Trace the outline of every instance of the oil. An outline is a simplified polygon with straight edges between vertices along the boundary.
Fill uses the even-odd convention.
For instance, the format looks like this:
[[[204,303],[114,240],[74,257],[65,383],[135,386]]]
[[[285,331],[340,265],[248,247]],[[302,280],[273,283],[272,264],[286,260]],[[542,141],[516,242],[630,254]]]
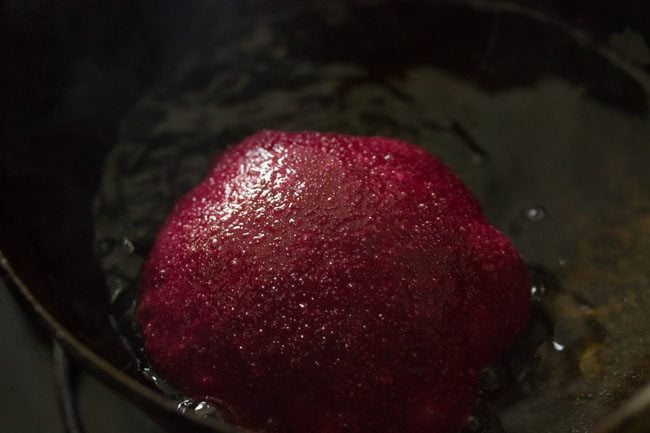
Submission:
[[[490,13],[469,8],[430,5],[411,10],[406,6],[388,11],[380,0],[360,6],[320,6],[310,3],[276,11],[260,11],[264,19],[234,14],[232,20],[220,26],[210,14],[194,17],[199,40],[186,37],[170,47],[159,78],[125,117],[106,163],[94,210],[97,255],[105,275],[113,322],[139,365],[142,375],[162,392],[178,401],[180,411],[192,410],[203,415],[219,417],[227,408],[218,402],[188,400],[158,377],[147,362],[133,318],[139,273],[158,228],[176,200],[204,177],[214,157],[227,147],[259,129],[314,130],[398,137],[420,145],[441,158],[465,181],[481,202],[489,220],[511,238],[531,269],[532,318],[528,331],[502,360],[481,373],[482,400],[465,428],[466,432],[578,433],[591,431],[603,417],[650,380],[650,331],[646,325],[650,312],[650,195],[649,150],[650,124],[646,113],[647,93],[616,65],[608,63],[598,51],[560,32],[557,27],[512,13]],[[371,21],[393,23],[368,46],[363,32],[373,27]],[[528,27],[525,50],[509,36]],[[476,41],[454,30],[470,25],[476,30]],[[416,16],[428,16],[441,27],[432,34],[431,26]],[[307,27],[319,35],[319,41],[299,36]]]

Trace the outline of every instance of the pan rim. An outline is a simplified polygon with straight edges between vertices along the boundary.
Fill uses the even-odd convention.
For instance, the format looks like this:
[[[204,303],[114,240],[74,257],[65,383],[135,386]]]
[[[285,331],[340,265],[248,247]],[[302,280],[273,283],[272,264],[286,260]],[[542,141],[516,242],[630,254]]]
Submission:
[[[172,416],[184,418],[196,427],[208,428],[215,432],[226,433],[242,432],[242,429],[226,423],[215,418],[206,418],[189,411],[182,414],[177,407],[177,402],[144,385],[114,366],[96,353],[77,338],[41,304],[33,293],[22,280],[13,268],[6,254],[0,249],[0,277],[14,297],[18,297],[26,314],[35,317],[40,326],[48,332],[65,350],[68,354],[111,387],[119,391],[130,400],[143,400]]]

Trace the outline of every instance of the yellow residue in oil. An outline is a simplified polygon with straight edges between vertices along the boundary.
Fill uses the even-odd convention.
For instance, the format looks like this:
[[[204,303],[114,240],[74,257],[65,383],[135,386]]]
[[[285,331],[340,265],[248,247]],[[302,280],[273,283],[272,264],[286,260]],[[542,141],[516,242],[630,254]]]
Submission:
[[[597,355],[599,348],[598,344],[593,343],[586,346],[579,356],[579,368],[582,374],[585,378],[592,379],[597,377],[601,369],[600,362]]]

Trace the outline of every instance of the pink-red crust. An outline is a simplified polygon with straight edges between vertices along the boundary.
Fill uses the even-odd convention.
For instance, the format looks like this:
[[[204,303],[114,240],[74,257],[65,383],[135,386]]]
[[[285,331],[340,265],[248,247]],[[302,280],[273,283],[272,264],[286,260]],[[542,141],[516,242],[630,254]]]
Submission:
[[[526,325],[529,306],[529,277],[524,263],[507,238],[487,223],[474,196],[438,159],[413,145],[394,139],[333,134],[263,131],[228,149],[216,162],[208,176],[179,201],[160,230],[143,272],[136,320],[144,335],[146,352],[158,372],[183,392],[200,400],[208,396],[228,410],[228,417],[246,427],[300,433],[449,433],[457,431],[471,412],[477,396],[477,370],[496,360]]]

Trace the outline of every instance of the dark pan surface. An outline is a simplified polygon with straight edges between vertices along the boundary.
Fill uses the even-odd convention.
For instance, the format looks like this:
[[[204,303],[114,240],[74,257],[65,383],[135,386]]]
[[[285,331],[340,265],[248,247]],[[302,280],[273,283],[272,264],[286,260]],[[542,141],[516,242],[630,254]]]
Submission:
[[[156,387],[137,360],[138,342],[130,321],[139,270],[158,226],[175,200],[203,177],[212,158],[226,146],[259,129],[326,130],[358,134],[395,136],[420,144],[444,159],[468,184],[482,202],[490,220],[512,238],[535,273],[535,317],[531,332],[504,362],[485,373],[486,402],[506,432],[587,432],[650,379],[650,350],[648,345],[650,234],[650,124],[647,113],[649,80],[632,59],[624,60],[584,34],[523,9],[402,2],[268,2],[187,2],[180,8],[173,2],[161,2],[155,7],[141,4],[48,10],[61,21],[59,30],[31,18],[20,42],[41,57],[8,53],[23,60],[15,70],[28,75],[7,90],[23,97],[20,107],[4,112],[0,178],[5,193],[0,199],[0,247],[29,301],[44,307],[39,313],[70,347],[128,394],[159,414],[170,427],[187,420],[177,410],[172,390]],[[42,88],[19,88],[25,82],[41,83]]]

